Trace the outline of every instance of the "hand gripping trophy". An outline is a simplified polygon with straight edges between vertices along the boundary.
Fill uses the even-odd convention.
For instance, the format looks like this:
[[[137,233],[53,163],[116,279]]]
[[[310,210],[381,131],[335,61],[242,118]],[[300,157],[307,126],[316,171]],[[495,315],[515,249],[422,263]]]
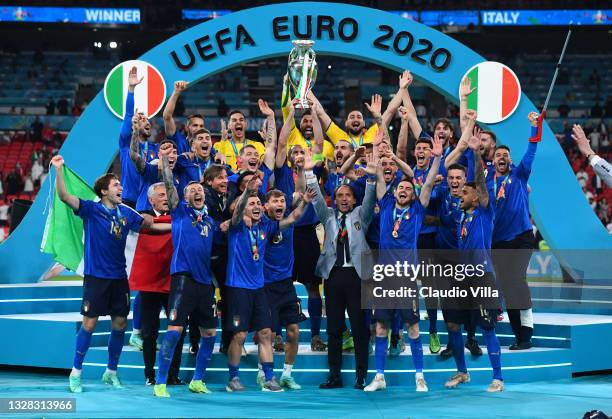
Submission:
[[[316,55],[314,51],[311,47],[315,44],[313,40],[294,40],[292,42],[294,46],[289,55],[288,60],[288,71],[289,81],[295,92],[295,99],[299,101],[295,107],[303,109],[309,108],[307,97],[308,92],[311,91],[316,79],[317,71]]]

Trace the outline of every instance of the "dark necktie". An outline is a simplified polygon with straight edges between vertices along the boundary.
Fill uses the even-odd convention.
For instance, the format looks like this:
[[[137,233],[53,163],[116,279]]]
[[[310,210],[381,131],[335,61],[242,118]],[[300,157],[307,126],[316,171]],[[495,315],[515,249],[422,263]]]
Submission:
[[[340,219],[336,253],[337,253],[336,266],[343,266],[345,262],[350,262],[351,258],[350,255],[348,233],[346,226],[346,214],[343,214]]]

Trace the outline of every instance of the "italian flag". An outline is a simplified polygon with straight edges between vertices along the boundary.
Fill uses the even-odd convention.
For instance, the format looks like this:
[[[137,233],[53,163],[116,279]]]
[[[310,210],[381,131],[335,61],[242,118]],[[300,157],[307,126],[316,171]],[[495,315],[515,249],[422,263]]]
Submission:
[[[484,123],[494,123],[501,122],[512,114],[519,104],[521,95],[521,89],[519,81],[515,74],[510,68],[503,64],[496,62],[484,62],[475,66],[467,72],[465,77],[470,79],[472,88],[477,87],[467,98],[467,108],[477,111],[477,121]]]
[[[159,71],[154,67],[144,61],[134,60],[130,60],[122,63],[113,68],[107,77],[104,86],[104,94],[107,105],[112,112],[122,120],[125,114],[125,104],[128,91],[128,76],[130,71],[133,67],[137,67],[137,75],[139,79],[144,76],[143,82],[136,86],[134,93],[135,107],[139,112],[144,112],[149,118],[158,113],[163,105],[166,94],[166,88],[164,80]]]
[[[57,192],[53,190],[53,198],[50,205],[41,246],[41,251],[53,256],[54,260],[73,272],[83,275],[84,267],[84,229],[82,219],[76,215],[70,207],[61,201]],[[130,231],[127,238],[125,251],[126,265],[126,272],[132,285],[140,285],[132,289],[146,290],[151,284],[140,284],[137,280],[154,283],[154,278],[159,278],[158,282],[164,290],[157,289],[153,291],[165,292],[169,282],[169,268],[172,252],[172,242],[171,233],[138,233]],[[99,200],[94,191],[87,183],[64,164],[63,171],[67,192],[84,200]],[[155,222],[171,223],[170,216],[162,216],[154,218]],[[50,179],[52,188],[56,180]],[[153,258],[160,263],[150,263]],[[123,206],[122,210],[131,210]],[[159,269],[163,265],[168,269]]]

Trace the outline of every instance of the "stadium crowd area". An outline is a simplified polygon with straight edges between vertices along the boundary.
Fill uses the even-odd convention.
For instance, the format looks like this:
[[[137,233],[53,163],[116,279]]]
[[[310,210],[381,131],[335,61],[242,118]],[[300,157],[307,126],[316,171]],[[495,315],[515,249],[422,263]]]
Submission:
[[[121,60],[118,53],[94,51],[86,52],[19,51],[8,49],[3,51],[0,66],[0,241],[8,237],[11,207],[15,199],[33,200],[48,173],[49,159],[57,153],[69,131],[89,102],[102,87],[108,71]],[[602,183],[578,151],[571,137],[571,129],[574,122],[583,125],[595,152],[607,160],[611,159],[612,113],[612,73],[601,70],[612,67],[612,56],[568,55],[558,79],[547,117],[587,199],[604,226],[612,233],[612,215],[609,204],[612,197],[612,190]],[[257,99],[265,98],[279,110],[281,80],[286,68],[286,59],[273,59],[242,65],[206,79],[191,87],[183,94],[175,112],[176,119],[194,112],[206,116],[206,126],[214,132],[220,132],[220,120],[232,109],[241,109],[250,116],[249,138],[259,138],[256,132],[262,121],[257,109]],[[314,91],[329,114],[342,126],[347,110],[365,108],[362,103],[378,92],[387,101],[396,90],[396,73],[366,62],[318,56],[319,72]],[[522,83],[523,92],[539,105],[544,101],[557,57],[550,54],[534,55],[513,55],[509,58],[486,55],[488,59],[504,62],[514,69]],[[431,132],[435,118],[445,116],[454,121],[457,130],[458,107],[430,88],[417,81],[410,89],[421,123]],[[153,120],[154,139],[163,139],[163,123],[160,115]],[[396,120],[395,133],[400,128]]]

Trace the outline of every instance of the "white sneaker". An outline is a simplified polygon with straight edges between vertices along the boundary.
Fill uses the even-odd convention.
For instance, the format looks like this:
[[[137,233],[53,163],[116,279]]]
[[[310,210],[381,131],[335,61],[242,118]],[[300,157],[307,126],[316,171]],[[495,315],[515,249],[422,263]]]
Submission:
[[[423,375],[417,375],[415,379],[416,383],[416,391],[419,392],[428,392],[428,387]]]
[[[504,389],[504,382],[500,380],[496,379],[493,379],[492,383],[488,386],[487,391],[488,392],[502,392]]]
[[[370,384],[365,387],[364,391],[368,392],[372,392],[386,389],[386,382],[383,374],[379,374],[377,373],[375,377]]]

